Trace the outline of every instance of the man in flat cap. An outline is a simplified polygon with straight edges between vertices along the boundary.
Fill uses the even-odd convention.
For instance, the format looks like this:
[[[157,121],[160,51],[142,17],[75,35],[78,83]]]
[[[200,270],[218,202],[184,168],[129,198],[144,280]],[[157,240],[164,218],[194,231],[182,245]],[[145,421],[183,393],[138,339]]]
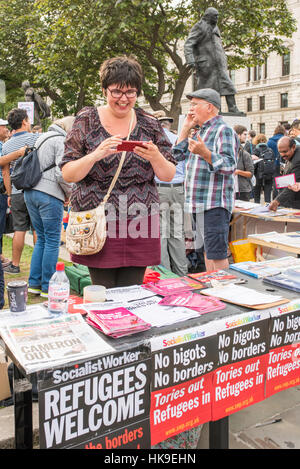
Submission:
[[[218,17],[218,10],[210,6],[205,12],[201,20],[194,25],[184,45],[184,51],[186,62],[194,68],[196,73],[196,89],[211,88],[219,92],[220,96],[225,96],[229,112],[237,114],[243,114],[237,109],[235,98],[236,90],[229,76],[226,55],[222,45],[221,37],[219,29],[217,25]]]
[[[205,262],[207,271],[229,268],[227,260],[229,225],[234,204],[234,173],[237,163],[239,140],[233,129],[227,125],[219,114],[221,103],[221,98],[218,92],[207,87],[191,93],[186,97],[190,100],[190,110],[186,117],[176,144],[173,148],[173,153],[177,161],[186,160],[185,183],[185,210],[193,214],[193,218],[196,225],[196,248],[200,248],[202,244],[200,240],[204,240]],[[190,130],[198,125],[200,129],[189,139]]]

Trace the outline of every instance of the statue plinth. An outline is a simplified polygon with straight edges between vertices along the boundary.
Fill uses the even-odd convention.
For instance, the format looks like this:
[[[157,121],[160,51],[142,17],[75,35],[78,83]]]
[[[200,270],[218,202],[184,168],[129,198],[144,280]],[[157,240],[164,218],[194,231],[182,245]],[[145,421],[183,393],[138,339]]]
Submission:
[[[242,125],[248,129],[246,130],[250,130],[251,126],[251,122],[249,116],[248,118],[246,114],[224,113],[220,112],[219,114],[221,115],[223,119],[229,126],[233,128],[236,125]]]
[[[245,117],[247,117],[247,116],[244,112],[240,111],[241,112],[220,112],[218,113],[224,117],[225,116]]]

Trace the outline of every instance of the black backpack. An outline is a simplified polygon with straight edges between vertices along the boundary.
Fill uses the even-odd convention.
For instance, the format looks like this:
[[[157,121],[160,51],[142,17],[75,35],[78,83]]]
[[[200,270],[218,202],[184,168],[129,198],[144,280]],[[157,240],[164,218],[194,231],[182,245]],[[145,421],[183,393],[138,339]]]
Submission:
[[[38,151],[43,144],[50,138],[59,136],[63,137],[65,136],[61,134],[49,135],[38,147],[30,148],[26,150],[25,155],[17,160],[13,169],[11,176],[11,181],[17,190],[29,190],[36,186],[40,180],[43,173],[51,169],[56,166],[55,162],[48,167],[41,171],[40,166],[38,155]]]
[[[259,157],[264,159],[258,163],[258,169],[257,174],[259,179],[264,179],[268,180],[272,179],[275,174],[276,164],[276,157],[272,149],[266,146],[262,148],[260,148],[260,153]]]

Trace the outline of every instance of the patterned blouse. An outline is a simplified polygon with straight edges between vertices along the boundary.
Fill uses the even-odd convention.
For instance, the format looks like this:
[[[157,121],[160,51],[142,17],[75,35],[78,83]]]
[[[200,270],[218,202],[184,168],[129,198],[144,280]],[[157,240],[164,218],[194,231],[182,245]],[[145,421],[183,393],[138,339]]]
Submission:
[[[119,214],[119,202],[127,199],[127,209],[133,204],[143,204],[147,209],[147,214],[151,214],[151,205],[160,203],[154,179],[155,174],[150,163],[132,152],[127,152],[123,167],[108,201],[113,204],[118,217]],[[60,167],[69,162],[82,157],[94,151],[102,141],[111,136],[101,124],[100,118],[96,107],[85,107],[77,114],[74,124],[65,141],[65,152]],[[107,192],[120,160],[121,151],[96,162],[86,177],[76,184],[71,196],[71,204],[74,211],[90,210],[100,204]],[[137,123],[130,136],[130,140],[148,141],[152,139],[166,159],[176,164],[171,152],[171,144],[167,138],[163,129],[158,121],[140,108],[135,108]],[[128,214],[128,218],[133,218],[135,214]]]

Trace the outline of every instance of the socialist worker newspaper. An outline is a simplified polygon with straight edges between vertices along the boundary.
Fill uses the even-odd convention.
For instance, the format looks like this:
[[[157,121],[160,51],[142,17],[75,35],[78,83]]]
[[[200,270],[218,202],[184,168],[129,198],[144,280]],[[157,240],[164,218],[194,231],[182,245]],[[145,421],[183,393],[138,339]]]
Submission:
[[[114,348],[109,345],[102,337],[88,325],[85,322],[81,315],[77,314],[63,316],[58,318],[43,320],[32,323],[21,323],[10,325],[1,329],[1,334],[3,339],[26,373],[31,373],[54,366],[72,361],[94,356],[113,352]]]

